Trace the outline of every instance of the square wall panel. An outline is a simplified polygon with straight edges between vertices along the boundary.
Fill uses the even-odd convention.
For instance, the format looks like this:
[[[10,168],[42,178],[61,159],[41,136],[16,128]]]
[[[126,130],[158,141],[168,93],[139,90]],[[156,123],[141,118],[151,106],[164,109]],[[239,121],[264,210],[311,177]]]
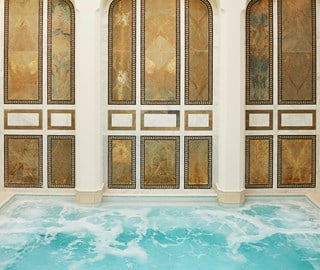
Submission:
[[[141,143],[141,188],[146,189],[175,189],[179,188],[180,174],[180,137],[176,136],[141,136]]]
[[[62,136],[48,136],[48,188],[75,188],[75,136],[60,135]]]
[[[191,136],[187,136],[185,139],[185,166],[184,170],[185,172],[185,185],[184,183],[186,189],[208,189],[212,187],[212,137],[208,136],[199,136],[195,137]]]
[[[316,136],[311,135],[305,136],[278,136],[278,187],[286,187],[290,188],[294,187],[309,188],[315,187],[316,179]]]
[[[109,136],[108,139],[108,188],[127,189],[134,189],[136,186],[136,136]]]
[[[42,135],[4,135],[4,142],[5,153],[4,164],[5,168],[4,175],[5,179],[4,183],[5,187],[9,187],[30,188],[38,188],[42,187],[43,176],[43,172],[42,163],[43,157],[42,155],[43,151]]]
[[[245,177],[245,184],[246,188],[272,188],[273,184],[273,136],[246,136],[246,154]]]

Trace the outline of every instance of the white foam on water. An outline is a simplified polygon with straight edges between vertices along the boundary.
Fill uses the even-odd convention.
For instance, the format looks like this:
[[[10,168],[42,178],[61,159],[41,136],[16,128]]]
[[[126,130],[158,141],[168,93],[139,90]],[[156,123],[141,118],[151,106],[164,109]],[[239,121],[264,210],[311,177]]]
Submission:
[[[218,207],[206,207],[166,208],[156,207],[156,211],[149,207],[140,206],[135,208],[131,207],[127,208],[103,206],[96,208],[89,206],[79,206],[71,201],[52,199],[18,199],[4,208],[0,215],[0,231],[1,247],[16,250],[32,245],[48,245],[57,239],[60,234],[73,236],[67,246],[58,251],[69,264],[69,270],[81,269],[85,265],[103,260],[110,255],[122,258],[132,258],[142,265],[148,261],[148,252],[139,244],[150,229],[161,232],[164,236],[164,240],[150,239],[154,244],[164,248],[176,247],[197,236],[193,234],[196,229],[226,236],[228,250],[226,255],[234,261],[246,262],[247,258],[238,251],[242,244],[257,243],[268,237],[278,234],[285,235],[298,246],[311,249],[320,253],[319,239],[320,235],[320,209],[318,213],[313,206],[304,200],[274,200],[274,202],[264,201],[248,201],[244,207],[233,209],[225,209]],[[78,246],[84,243],[89,245],[89,256],[85,259],[73,261],[77,256]],[[123,243],[120,237],[128,227],[135,234],[135,238]],[[12,264],[21,257],[9,257],[0,262],[1,268]],[[191,245],[188,255],[200,258],[206,255],[202,252],[193,250]],[[168,235],[176,229],[183,229],[180,234],[172,239]],[[264,216],[258,212],[267,205],[272,210]],[[208,243],[199,239],[195,244],[208,248]],[[310,257],[310,263],[318,264],[316,260]],[[86,239],[90,239],[90,243],[85,243]],[[129,263],[127,269],[133,266]],[[313,239],[314,234],[319,238]]]

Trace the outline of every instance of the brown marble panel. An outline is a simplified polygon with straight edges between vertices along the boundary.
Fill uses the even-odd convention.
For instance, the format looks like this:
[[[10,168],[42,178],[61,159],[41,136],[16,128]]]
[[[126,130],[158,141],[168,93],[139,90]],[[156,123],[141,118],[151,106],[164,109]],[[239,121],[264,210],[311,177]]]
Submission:
[[[279,55],[279,104],[315,104],[316,100],[316,55],[315,10],[315,0],[301,0],[297,1],[285,0],[278,0],[279,18],[278,17],[279,40],[279,47],[278,51]]]
[[[304,187],[308,188],[315,187],[316,167],[316,136],[279,136],[278,141],[278,187]]]
[[[54,136],[48,136],[48,188],[75,188],[75,136],[62,135],[60,136],[52,135]]]
[[[4,88],[4,100],[6,104],[20,103],[21,104],[27,103],[34,104],[38,104],[42,103],[42,4],[42,0],[5,0],[5,70],[4,75],[5,79]]]
[[[180,165],[180,146],[179,148],[180,138],[177,136],[170,136],[166,137],[160,136],[159,137],[153,136],[141,136],[141,188],[146,189],[146,188],[153,189],[170,189],[179,188],[180,174],[179,163]]]
[[[273,89],[272,85],[273,81],[273,75],[272,46],[273,48],[272,39],[272,29],[273,25],[272,20],[272,9],[273,7],[272,0],[252,0],[248,5],[246,13],[246,62],[247,60],[246,69],[246,104],[272,104]]]
[[[109,11],[109,69],[108,74],[109,78],[108,87],[108,104],[136,104],[135,91],[135,30],[136,18],[135,11],[136,13],[135,0],[117,0],[112,2]]]
[[[69,0],[49,0],[48,3],[48,104],[74,104],[75,100],[75,51],[75,13],[73,5]]]
[[[186,60],[186,80],[185,85],[186,89],[185,102],[187,104],[199,105],[204,104],[212,104],[213,91],[212,86],[212,74],[213,58],[212,54],[213,46],[213,18],[211,4],[206,0],[185,0],[186,24],[186,52],[185,56]]]
[[[4,137],[5,157],[4,161],[5,169],[4,174],[5,180],[4,187],[9,187],[38,188],[42,187],[42,136],[38,135],[5,135]]]
[[[212,137],[206,137],[202,136],[198,137],[191,137],[187,136],[185,139],[185,188],[188,189],[202,189],[200,188],[208,189],[212,187]]]
[[[246,188],[271,188],[273,185],[273,136],[246,136],[246,161],[245,182]]]
[[[135,163],[135,154],[136,142],[135,144],[136,136],[109,136],[108,141],[108,187],[111,188],[128,189],[132,188],[133,190],[136,186]]]
[[[179,21],[180,7],[180,0],[142,0],[141,5],[141,56],[141,104],[180,104],[180,99],[180,30]]]

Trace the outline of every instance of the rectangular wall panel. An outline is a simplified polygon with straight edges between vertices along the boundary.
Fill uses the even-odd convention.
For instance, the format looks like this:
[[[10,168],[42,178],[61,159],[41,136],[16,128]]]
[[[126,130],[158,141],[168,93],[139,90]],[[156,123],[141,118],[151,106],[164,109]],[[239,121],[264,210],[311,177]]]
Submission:
[[[185,111],[185,130],[212,130],[213,124],[213,120],[212,111],[210,110],[197,110],[193,111]]]
[[[146,189],[172,189],[179,188],[180,174],[180,137],[176,136],[170,136],[166,137],[162,136],[141,136],[141,160],[140,164],[141,168],[140,172],[141,176],[141,188]]]
[[[185,175],[185,182],[184,184],[186,189],[200,189],[202,188],[207,189],[211,188],[212,184],[212,137],[208,137],[202,136],[196,137],[187,136],[185,139],[185,169],[184,167]]]
[[[278,22],[278,31],[279,77],[279,104],[316,104],[316,31],[315,27],[316,20],[315,16],[316,10],[316,0],[301,0],[297,1],[287,0],[278,0],[279,15]]]
[[[75,100],[75,50],[75,18],[74,9],[71,2],[63,0],[49,0],[48,3],[48,104],[74,104]]]
[[[273,136],[246,136],[246,149],[245,182],[246,188],[271,188],[273,185]]]
[[[142,111],[141,114],[141,130],[179,130],[180,128],[180,112],[178,111]]]
[[[48,110],[48,129],[51,130],[74,130],[75,128],[75,111],[73,110]]]
[[[209,2],[206,0],[186,0],[185,3],[186,33],[185,44],[186,48],[185,52],[186,66],[185,72],[186,76],[185,87],[186,91],[185,98],[185,104],[191,104],[196,105],[209,104],[213,104],[213,88],[212,84],[213,70],[213,57],[212,53],[213,47],[213,18],[212,9]]]
[[[246,130],[272,130],[273,128],[273,111],[271,110],[246,110]]]
[[[136,136],[109,136],[108,139],[108,188],[130,189],[134,189],[136,186],[136,166],[135,162],[136,154]]]
[[[43,5],[42,0],[31,0],[27,1],[13,0],[5,0],[5,33],[4,78],[4,102],[7,104],[22,103],[37,104],[42,103],[42,18],[42,12]]]
[[[281,130],[315,130],[316,128],[316,111],[314,110],[279,110],[278,113],[278,129]]]
[[[38,188],[42,187],[42,181],[43,177],[42,172],[42,155],[43,151],[42,140],[42,136],[36,135],[4,135],[4,165],[5,169],[4,172],[5,184],[4,182],[5,187],[34,188]]]
[[[273,44],[272,40],[273,32],[273,7],[272,0],[253,0],[248,4],[246,16],[246,104],[272,104],[273,90]]]
[[[132,110],[109,110],[108,113],[108,130],[135,130],[136,128],[136,112]]]
[[[4,110],[4,128],[7,129],[37,129],[41,130],[42,128],[42,110],[23,110],[17,109],[19,110]]]
[[[293,187],[310,188],[315,187],[316,181],[316,136],[310,135],[308,136],[278,136],[278,187],[283,188],[281,187],[295,188]]]
[[[75,136],[60,135],[62,136],[48,136],[48,188],[75,188]]]
[[[180,14],[180,0],[142,0],[141,3],[141,104],[180,104]]]
[[[136,88],[135,83],[136,53],[135,49],[136,43],[135,39],[136,31],[135,27],[136,23],[136,14],[135,0],[117,0],[112,2],[109,11],[109,29],[108,68],[109,71],[108,76],[108,104],[136,104],[136,96],[135,98]]]

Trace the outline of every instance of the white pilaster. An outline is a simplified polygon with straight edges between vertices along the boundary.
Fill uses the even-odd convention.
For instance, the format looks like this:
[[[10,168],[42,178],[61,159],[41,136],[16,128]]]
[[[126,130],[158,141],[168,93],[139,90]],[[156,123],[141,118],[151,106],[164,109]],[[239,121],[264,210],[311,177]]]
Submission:
[[[244,200],[244,177],[243,173],[244,161],[243,163],[244,155],[242,150],[243,134],[243,120],[242,105],[244,101],[244,72],[245,68],[244,53],[245,32],[244,31],[244,12],[246,4],[246,0],[221,0],[220,25],[220,69],[219,67],[220,84],[218,106],[218,125],[219,129],[218,133],[219,155],[219,167],[217,188],[219,201],[223,203],[242,203]]]
[[[101,115],[100,110],[100,28],[99,24],[100,18],[100,0],[76,0],[75,6],[76,10],[76,89],[76,145],[77,169],[76,173],[77,179],[76,183],[77,201],[81,203],[97,203],[101,201],[103,190],[102,161],[102,146],[101,123],[100,119]]]

